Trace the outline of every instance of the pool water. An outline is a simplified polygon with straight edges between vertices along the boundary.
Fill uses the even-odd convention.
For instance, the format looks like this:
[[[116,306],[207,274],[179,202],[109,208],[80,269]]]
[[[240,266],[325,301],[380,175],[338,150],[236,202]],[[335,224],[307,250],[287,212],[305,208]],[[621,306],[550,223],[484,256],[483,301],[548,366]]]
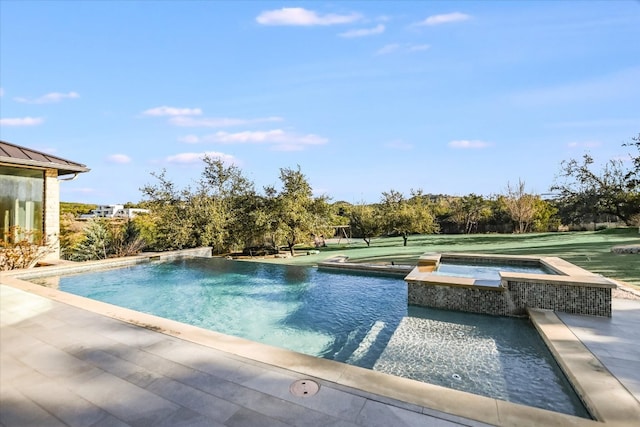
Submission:
[[[469,263],[463,264],[459,263],[441,262],[436,270],[431,274],[439,275],[463,277],[474,278],[479,281],[484,282],[500,282],[500,272],[514,272],[534,274],[555,274],[550,271],[540,266],[514,265],[477,264]]]
[[[527,319],[504,318],[407,306],[407,286],[402,278],[322,271],[314,268],[202,258],[158,263],[60,277],[59,288],[63,291],[216,331],[316,356],[486,396],[584,417],[588,414],[534,328]]]

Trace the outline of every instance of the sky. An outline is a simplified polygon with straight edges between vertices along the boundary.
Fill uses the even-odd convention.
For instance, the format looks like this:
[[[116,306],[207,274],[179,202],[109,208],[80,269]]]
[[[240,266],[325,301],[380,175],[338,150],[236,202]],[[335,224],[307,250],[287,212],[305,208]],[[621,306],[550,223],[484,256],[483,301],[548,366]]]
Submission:
[[[203,169],[205,153],[237,166],[259,189],[270,184],[279,187],[280,168],[301,168],[317,195],[326,194],[334,201],[374,203],[392,189],[408,195],[411,189],[433,194],[493,196],[522,180],[530,193],[546,194],[560,171],[561,162],[590,153],[600,165],[611,159],[629,160],[630,148],[621,146],[640,133],[640,1],[309,1],[58,1],[0,0],[0,139],[84,164],[92,170],[61,184],[61,201],[109,204],[142,201],[141,187],[157,182],[151,174],[162,171],[181,188],[195,183]]]

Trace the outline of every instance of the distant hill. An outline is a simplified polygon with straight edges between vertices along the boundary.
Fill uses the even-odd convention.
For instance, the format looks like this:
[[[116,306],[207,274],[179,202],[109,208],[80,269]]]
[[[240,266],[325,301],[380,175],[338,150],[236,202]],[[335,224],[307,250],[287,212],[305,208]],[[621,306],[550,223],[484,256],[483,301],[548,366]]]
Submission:
[[[97,208],[97,204],[91,204],[68,202],[60,202],[60,215],[67,213],[72,213],[76,217],[81,214],[88,213],[92,210]]]

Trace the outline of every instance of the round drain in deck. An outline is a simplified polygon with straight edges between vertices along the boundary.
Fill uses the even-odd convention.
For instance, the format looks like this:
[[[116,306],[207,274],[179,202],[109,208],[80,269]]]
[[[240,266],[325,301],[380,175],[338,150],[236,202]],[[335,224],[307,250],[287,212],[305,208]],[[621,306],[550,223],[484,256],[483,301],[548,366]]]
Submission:
[[[316,382],[312,380],[305,379],[295,381],[291,384],[290,389],[291,394],[295,396],[302,397],[313,396],[319,391],[320,385]]]

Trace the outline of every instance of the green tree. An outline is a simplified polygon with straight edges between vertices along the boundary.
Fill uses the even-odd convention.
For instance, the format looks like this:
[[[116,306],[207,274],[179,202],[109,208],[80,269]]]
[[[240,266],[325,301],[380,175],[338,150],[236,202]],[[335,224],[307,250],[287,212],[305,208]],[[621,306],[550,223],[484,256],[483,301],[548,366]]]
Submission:
[[[203,160],[205,165],[200,182],[200,188],[206,213],[203,222],[209,222],[206,226],[209,233],[207,237],[216,252],[224,252],[234,248],[245,247],[251,244],[255,237],[256,232],[255,223],[255,212],[259,206],[253,182],[244,177],[240,168],[234,165],[227,165],[219,158],[205,156]]]
[[[491,214],[491,210],[483,197],[472,193],[463,197],[455,199],[451,202],[450,209],[450,220],[456,224],[466,234],[470,234],[477,230],[479,222],[487,219]]]
[[[157,181],[153,184],[147,184],[140,189],[145,199],[144,203],[151,211],[151,216],[156,227],[155,242],[151,245],[158,250],[167,250],[188,248],[196,246],[192,230],[193,218],[190,214],[189,203],[193,202],[190,188],[179,190],[174,183],[166,175],[166,169],[158,173],[152,172],[151,174]]]
[[[533,221],[532,230],[538,232],[557,231],[561,223],[558,213],[558,208],[553,204],[548,201],[544,200],[539,197],[536,197],[535,202],[535,213]]]
[[[309,241],[312,235],[317,235],[328,229],[328,214],[329,210],[327,197],[323,196],[313,198],[312,188],[298,165],[297,169],[280,168],[280,179],[283,187],[278,193],[274,188],[265,188],[268,200],[267,207],[272,210],[267,220],[269,229],[275,239],[283,238],[292,256],[295,255],[294,246],[305,241]]]
[[[403,245],[407,247],[408,237],[411,234],[435,233],[439,229],[426,196],[424,196],[421,190],[411,190],[410,199],[407,199],[399,192],[393,189],[388,192],[383,192],[380,207],[383,227],[389,234],[400,235],[403,239]]]
[[[601,214],[615,215],[621,220],[631,225],[640,213],[640,186],[638,182],[639,173],[637,169],[638,157],[632,158],[633,165],[632,169],[626,169],[623,161],[618,159],[611,159],[598,171],[594,165],[594,159],[588,154],[584,154],[581,160],[573,159],[561,162],[561,170],[550,190],[559,192],[559,198],[567,204],[584,209],[583,214],[590,213],[595,218]],[[640,145],[635,138],[634,145],[640,149]]]
[[[145,185],[141,190],[146,199],[144,204],[151,209],[153,222],[157,228],[155,246],[162,250],[204,246],[212,246],[215,253],[224,253],[236,247],[242,247],[255,238],[259,203],[253,183],[243,176],[240,169],[234,165],[227,165],[219,158],[204,156],[204,168],[194,191],[190,186],[180,190],[166,175],[165,170],[158,174],[152,173],[157,183]]]
[[[369,248],[372,237],[380,236],[381,228],[381,221],[379,213],[376,208],[363,202],[361,203],[350,207],[348,213],[349,223],[351,230],[354,235],[363,239]]]

